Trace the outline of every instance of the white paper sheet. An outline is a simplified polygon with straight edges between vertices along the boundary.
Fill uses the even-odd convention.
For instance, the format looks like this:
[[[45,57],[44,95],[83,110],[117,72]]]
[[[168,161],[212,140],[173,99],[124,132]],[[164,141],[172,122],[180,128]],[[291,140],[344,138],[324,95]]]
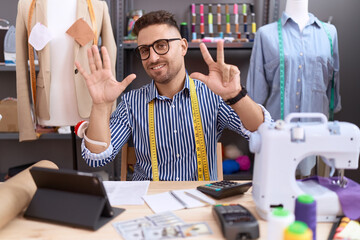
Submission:
[[[144,201],[142,197],[146,195],[149,185],[150,181],[103,181],[103,184],[109,199],[111,206],[122,205],[143,205]]]
[[[186,208],[190,208],[201,207],[207,205],[205,200],[199,201],[199,198],[195,198],[185,192],[188,191],[192,192],[192,189],[187,189],[185,190],[176,190],[168,192],[158,194],[148,195],[144,196],[143,198],[148,205],[153,211],[155,213],[159,213],[167,211],[173,211],[182,209]],[[206,199],[207,201],[211,201],[211,199]]]
[[[34,47],[35,50],[39,51],[43,49],[46,45],[52,38],[52,36],[48,28],[40,23],[38,21],[32,29],[30,33],[29,40],[28,40],[30,44]]]

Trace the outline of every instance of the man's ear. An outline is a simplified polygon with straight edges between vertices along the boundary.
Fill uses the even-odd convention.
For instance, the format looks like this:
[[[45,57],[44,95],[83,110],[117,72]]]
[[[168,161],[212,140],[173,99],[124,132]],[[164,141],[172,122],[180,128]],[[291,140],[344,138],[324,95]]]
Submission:
[[[187,52],[188,48],[188,43],[186,39],[184,38],[182,38],[181,41],[181,45],[183,50],[182,51],[182,56],[185,56]]]

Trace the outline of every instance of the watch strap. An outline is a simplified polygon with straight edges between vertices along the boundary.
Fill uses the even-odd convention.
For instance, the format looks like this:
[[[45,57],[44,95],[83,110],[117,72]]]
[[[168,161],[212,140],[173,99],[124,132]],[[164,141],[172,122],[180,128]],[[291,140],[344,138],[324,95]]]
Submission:
[[[247,91],[245,87],[242,84],[242,88],[238,95],[233,98],[226,100],[225,101],[226,104],[231,105],[235,104],[236,103],[241,100],[241,99],[247,95]]]

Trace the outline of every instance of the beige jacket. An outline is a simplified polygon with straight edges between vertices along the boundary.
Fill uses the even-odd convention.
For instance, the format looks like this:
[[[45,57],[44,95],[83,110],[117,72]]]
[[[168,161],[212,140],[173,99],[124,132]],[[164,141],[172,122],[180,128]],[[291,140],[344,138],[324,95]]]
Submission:
[[[31,0],[19,0],[17,17],[16,22],[16,70],[17,88],[18,110],[19,141],[32,140],[36,139],[36,135],[33,124],[31,109],[31,93],[28,60],[28,49],[27,22]],[[51,77],[50,66],[50,47],[48,43],[43,49],[37,52],[39,63],[39,70],[37,74],[36,87],[36,116],[46,120],[50,120],[50,111],[49,106]],[[107,4],[103,1],[97,0],[92,0],[97,26],[97,37],[101,37],[101,44],[107,48],[111,61],[113,73],[115,77],[116,45],[113,33]],[[74,65],[74,74],[73,72],[79,115],[83,118],[89,118],[92,104],[92,100],[90,96],[84,79]],[[31,29],[38,21],[47,27],[47,0],[36,0],[35,7],[32,18]],[[88,64],[87,51],[93,44],[93,40],[82,47],[75,41],[74,54],[75,60],[81,64],[87,72],[90,72]],[[91,27],[91,20],[86,0],[77,0],[77,19],[83,18]]]

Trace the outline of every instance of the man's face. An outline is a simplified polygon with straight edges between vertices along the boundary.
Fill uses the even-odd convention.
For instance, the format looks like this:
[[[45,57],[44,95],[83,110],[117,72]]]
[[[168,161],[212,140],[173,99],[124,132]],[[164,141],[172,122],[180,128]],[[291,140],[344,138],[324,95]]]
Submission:
[[[162,55],[157,54],[151,46],[149,50],[150,54],[148,59],[142,61],[143,66],[148,75],[157,83],[162,84],[168,83],[177,76],[179,75],[180,71],[185,70],[184,63],[184,57],[186,53],[187,47],[186,41],[182,39],[178,30],[165,24],[155,24],[142,29],[138,35],[138,45],[151,45],[156,41],[160,39],[168,39],[179,38],[182,40],[169,41],[169,50],[166,54]]]

